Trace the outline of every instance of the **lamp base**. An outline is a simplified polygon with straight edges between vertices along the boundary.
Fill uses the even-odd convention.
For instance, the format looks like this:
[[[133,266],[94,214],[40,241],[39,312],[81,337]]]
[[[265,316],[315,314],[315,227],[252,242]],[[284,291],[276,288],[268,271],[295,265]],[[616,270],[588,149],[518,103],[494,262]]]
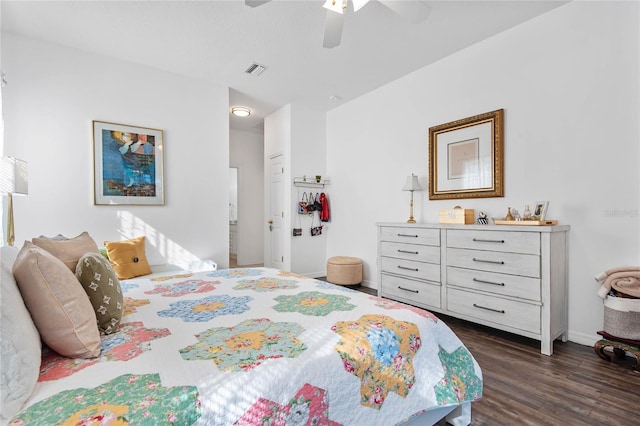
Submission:
[[[413,195],[413,191],[411,191],[410,211],[410,215],[408,220],[407,223],[416,223],[415,219],[414,218],[414,206]]]
[[[12,193],[8,192],[7,195],[7,217],[6,238],[6,242],[8,246],[13,246],[15,241],[14,223],[13,206],[12,197]]]

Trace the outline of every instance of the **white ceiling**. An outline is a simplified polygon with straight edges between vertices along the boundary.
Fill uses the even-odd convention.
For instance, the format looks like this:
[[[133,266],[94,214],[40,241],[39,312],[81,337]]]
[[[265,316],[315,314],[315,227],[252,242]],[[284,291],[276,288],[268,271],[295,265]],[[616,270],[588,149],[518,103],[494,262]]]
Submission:
[[[409,23],[375,0],[355,13],[350,6],[346,11],[341,45],[332,49],[322,48],[323,33],[326,10],[322,6],[324,0],[272,1],[254,8],[245,5],[243,0],[217,1],[20,1],[2,0],[0,12],[3,30],[149,66],[230,87],[230,105],[247,105],[255,112],[247,119],[229,118],[232,127],[261,133],[263,118],[288,103],[300,103],[324,112],[464,48],[519,24],[562,4],[567,1],[516,1],[424,1],[432,8],[427,20],[418,24]],[[243,72],[253,61],[268,67],[258,78]]]

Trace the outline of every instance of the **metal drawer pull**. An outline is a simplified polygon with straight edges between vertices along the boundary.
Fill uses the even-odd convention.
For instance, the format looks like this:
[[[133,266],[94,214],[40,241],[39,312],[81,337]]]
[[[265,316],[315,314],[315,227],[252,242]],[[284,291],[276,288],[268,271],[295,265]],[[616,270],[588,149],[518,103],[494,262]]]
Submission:
[[[478,262],[486,263],[497,264],[503,265],[505,263],[504,261],[500,261],[486,260],[473,258],[473,261]]]
[[[419,291],[417,290],[408,289],[400,286],[398,286],[399,289],[415,293],[419,293]]]
[[[476,282],[488,284],[499,286],[505,286],[505,283],[494,282],[490,281],[483,280],[475,278],[473,278],[473,281]]]
[[[473,238],[473,241],[476,242],[483,242],[500,243],[505,243],[505,241],[503,240],[497,240],[483,239]]]
[[[473,305],[474,307],[486,310],[495,312],[504,314],[505,312],[504,310],[500,310],[491,308],[478,305],[474,303]]]
[[[417,251],[412,251],[397,249],[397,252],[401,253],[405,253],[418,255],[420,253]]]
[[[396,266],[400,269],[408,270],[417,272],[420,270],[417,268],[413,268],[405,267],[400,265]]]
[[[413,237],[417,238],[418,236],[419,235],[407,234],[398,233],[397,236],[402,237]]]

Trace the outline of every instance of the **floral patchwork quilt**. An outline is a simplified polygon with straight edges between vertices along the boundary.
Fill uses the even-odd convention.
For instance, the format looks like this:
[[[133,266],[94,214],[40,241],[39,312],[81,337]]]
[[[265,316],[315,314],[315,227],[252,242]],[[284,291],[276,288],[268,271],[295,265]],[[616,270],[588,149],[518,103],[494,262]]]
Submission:
[[[119,332],[103,336],[101,356],[94,359],[68,359],[46,349],[43,355],[39,381],[27,407],[10,421],[12,425],[51,424],[72,425],[122,424],[235,425],[398,425],[431,408],[458,405],[479,399],[482,394],[482,375],[478,364],[454,333],[431,312],[309,278],[270,268],[241,268],[194,273],[184,272],[158,274],[122,281],[126,309]]]

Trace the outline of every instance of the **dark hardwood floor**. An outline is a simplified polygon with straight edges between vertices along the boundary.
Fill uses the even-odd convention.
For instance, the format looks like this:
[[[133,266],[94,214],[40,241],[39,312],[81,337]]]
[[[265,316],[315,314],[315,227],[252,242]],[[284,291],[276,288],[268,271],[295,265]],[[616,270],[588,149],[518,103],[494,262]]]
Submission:
[[[569,342],[555,341],[554,353],[551,357],[540,354],[539,341],[518,336],[450,317],[438,315],[455,332],[474,356],[482,369],[484,383],[483,398],[472,405],[472,425],[640,425],[640,373],[633,370],[631,358],[608,362],[598,357],[591,346],[585,346]]]
[[[555,341],[554,353],[551,357],[540,354],[540,342],[443,315],[438,315],[459,337],[474,356],[482,369],[484,385],[483,398],[472,405],[472,425],[618,425],[623,426],[640,425],[640,373],[633,370],[634,359],[628,358],[609,362],[598,357],[591,346],[585,346],[569,342]],[[375,290],[362,287],[353,288],[375,294]]]

